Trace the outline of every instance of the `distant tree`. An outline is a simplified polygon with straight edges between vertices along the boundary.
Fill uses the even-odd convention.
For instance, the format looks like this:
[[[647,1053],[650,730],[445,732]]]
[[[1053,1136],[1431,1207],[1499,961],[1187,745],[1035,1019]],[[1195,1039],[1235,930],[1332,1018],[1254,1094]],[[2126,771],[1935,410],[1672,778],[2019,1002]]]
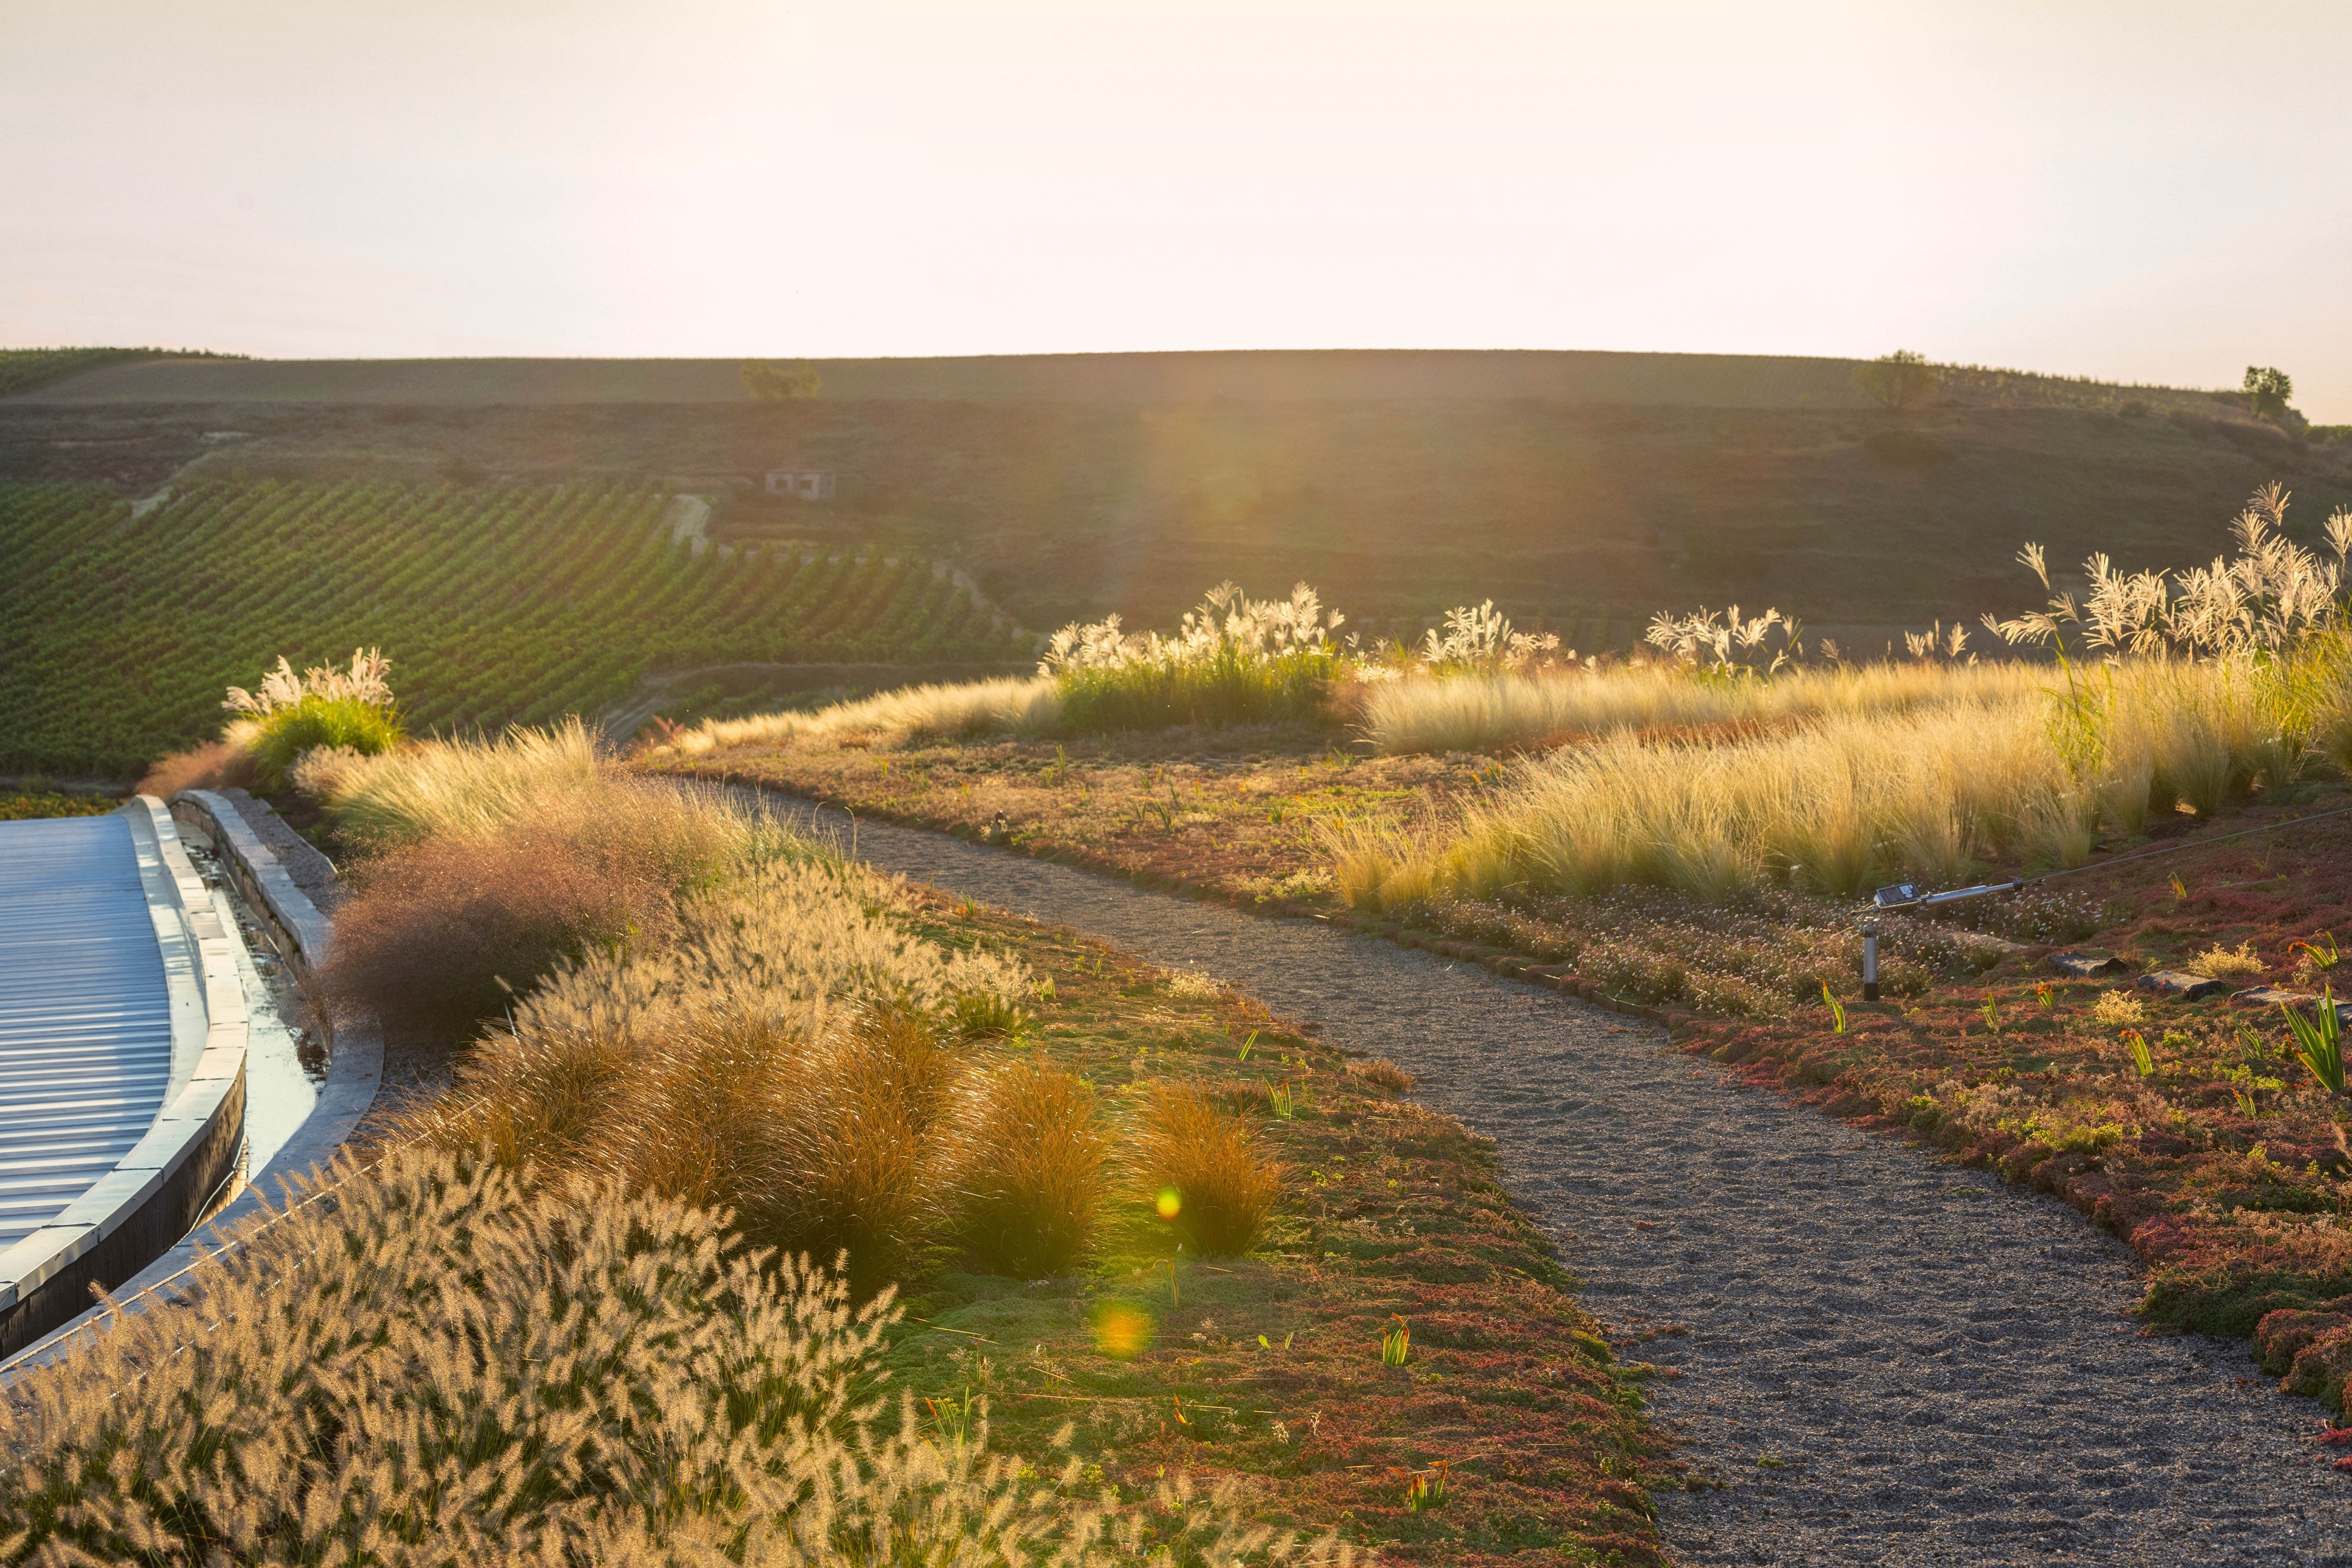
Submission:
[[[1898,411],[1910,405],[1930,400],[1940,387],[1940,377],[1922,354],[1899,350],[1886,356],[1857,365],[1853,373],[1854,384],[1891,411]]]
[[[2293,391],[2292,377],[2278,368],[2248,366],[2242,384],[2250,410],[2259,418],[2280,420],[2286,416]]]
[[[745,387],[761,401],[772,402],[815,398],[821,394],[821,376],[816,368],[803,362],[746,361],[740,371]]]

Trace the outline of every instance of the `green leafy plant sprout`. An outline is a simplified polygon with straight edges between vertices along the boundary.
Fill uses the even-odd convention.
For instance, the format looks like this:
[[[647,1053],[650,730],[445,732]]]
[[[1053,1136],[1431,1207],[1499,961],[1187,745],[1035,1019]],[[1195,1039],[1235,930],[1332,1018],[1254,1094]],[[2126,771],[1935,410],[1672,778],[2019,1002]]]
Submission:
[[[943,1443],[959,1447],[969,1444],[986,1415],[975,1393],[967,1385],[960,1397],[926,1397],[924,1402],[934,1428]]]
[[[1845,1010],[1842,1003],[1831,991],[1825,980],[1822,984],[1822,993],[1824,1002],[1831,1013],[1833,1033],[1843,1035],[1847,1031],[1847,1018]]]
[[[1277,1121],[1295,1121],[1297,1109],[1292,1087],[1286,1084],[1277,1086],[1268,1082],[1267,1089],[1272,1114]]]
[[[2035,995],[2039,1005],[2044,1009],[2052,1007],[2054,1002],[2054,987],[2047,981],[2036,984]]]
[[[2150,1048],[2144,1036],[2137,1029],[2125,1029],[2120,1037],[2128,1048],[2136,1070],[2142,1079],[2151,1077],[2155,1069]]]
[[[2315,1011],[2315,1017],[2307,1018],[2293,1005],[2281,1005],[2294,1038],[2296,1058],[2333,1095],[2341,1096],[2345,1090],[2345,1072],[2339,1031],[2340,1024],[2330,985]]]
[[[1418,1513],[1442,1507],[1446,1500],[1449,1481],[1450,1461],[1439,1460],[1433,1462],[1429,1471],[1412,1473],[1404,1501],[1409,1512]]]
[[[1259,1037],[1259,1031],[1253,1029],[1242,1043],[1237,1053],[1237,1061],[1246,1063]]]
[[[1290,1350],[1295,1335],[1295,1331],[1291,1333],[1286,1334],[1279,1349],[1286,1353]],[[1257,1342],[1262,1350],[1271,1350],[1275,1348],[1266,1335],[1262,1333],[1257,1336]]]
[[[2170,885],[2177,901],[2185,901],[2189,896],[2189,891],[2186,884],[2179,873],[2175,871],[2170,878]]]
[[[2000,1027],[1998,1003],[1994,996],[1988,994],[1983,1001],[1979,1011],[1988,1033],[1997,1037],[2000,1032]]]
[[[2324,949],[2313,942],[2300,941],[2290,943],[2287,951],[2292,953],[2299,951],[2306,955],[2306,961],[2312,968],[2324,971],[2333,969],[2338,963],[2340,955],[2336,943],[2330,931],[2319,933],[2326,945]]]
[[[1383,1366],[1401,1367],[1407,1363],[1410,1352],[1410,1331],[1408,1323],[1402,1316],[1392,1318],[1395,1327],[1383,1332],[1381,1342],[1381,1353]]]

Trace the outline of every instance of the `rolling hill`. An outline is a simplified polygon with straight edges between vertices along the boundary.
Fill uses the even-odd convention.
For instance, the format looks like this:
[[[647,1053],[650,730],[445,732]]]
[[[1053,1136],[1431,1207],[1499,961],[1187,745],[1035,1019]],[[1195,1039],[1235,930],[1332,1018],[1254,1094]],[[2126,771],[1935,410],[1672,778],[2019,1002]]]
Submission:
[[[2235,395],[1948,368],[1938,401],[1896,415],[1871,405],[1853,385],[1853,362],[1828,359],[1540,353],[1341,352],[818,361],[823,395],[778,405],[752,401],[731,361],[146,362],[108,364],[0,401],[0,478],[96,480],[142,494],[171,479],[628,483],[712,496],[716,540],[889,549],[954,559],[1024,624],[1042,627],[1117,608],[1133,622],[1165,624],[1208,584],[1229,575],[1265,594],[1307,578],[1371,632],[1406,635],[1449,605],[1487,597],[1586,647],[1625,643],[1654,608],[1727,601],[1778,605],[1855,647],[1874,648],[1906,626],[2029,603],[2031,584],[2011,559],[2023,540],[2041,540],[2062,563],[2103,548],[2127,566],[2190,564],[2216,552],[2229,519],[2258,483],[2284,479],[2305,531],[2352,498],[2352,449],[2302,441],[2247,416]],[[760,496],[757,478],[770,467],[824,468],[840,476],[835,500],[788,504]]]

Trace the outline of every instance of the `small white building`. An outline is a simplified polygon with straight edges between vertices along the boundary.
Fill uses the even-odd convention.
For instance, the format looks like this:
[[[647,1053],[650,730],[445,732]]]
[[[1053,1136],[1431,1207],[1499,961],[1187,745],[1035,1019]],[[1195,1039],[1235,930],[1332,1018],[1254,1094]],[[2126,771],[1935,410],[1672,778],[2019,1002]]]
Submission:
[[[835,498],[836,475],[834,471],[808,469],[778,469],[766,472],[764,491],[769,495],[811,500],[827,500]]]

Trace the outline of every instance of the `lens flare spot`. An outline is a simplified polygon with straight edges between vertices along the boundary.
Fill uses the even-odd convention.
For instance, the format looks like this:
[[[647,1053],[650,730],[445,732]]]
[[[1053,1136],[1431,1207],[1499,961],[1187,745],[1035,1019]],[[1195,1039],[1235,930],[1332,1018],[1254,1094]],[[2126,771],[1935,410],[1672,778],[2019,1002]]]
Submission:
[[[1157,1197],[1155,1205],[1157,1212],[1162,1220],[1174,1220],[1181,1210],[1181,1198],[1178,1191],[1171,1186],[1161,1189]]]
[[[1129,1302],[1108,1301],[1097,1304],[1092,1315],[1092,1331],[1097,1348],[1107,1356],[1120,1360],[1131,1359],[1151,1347],[1157,1328],[1150,1315]]]

